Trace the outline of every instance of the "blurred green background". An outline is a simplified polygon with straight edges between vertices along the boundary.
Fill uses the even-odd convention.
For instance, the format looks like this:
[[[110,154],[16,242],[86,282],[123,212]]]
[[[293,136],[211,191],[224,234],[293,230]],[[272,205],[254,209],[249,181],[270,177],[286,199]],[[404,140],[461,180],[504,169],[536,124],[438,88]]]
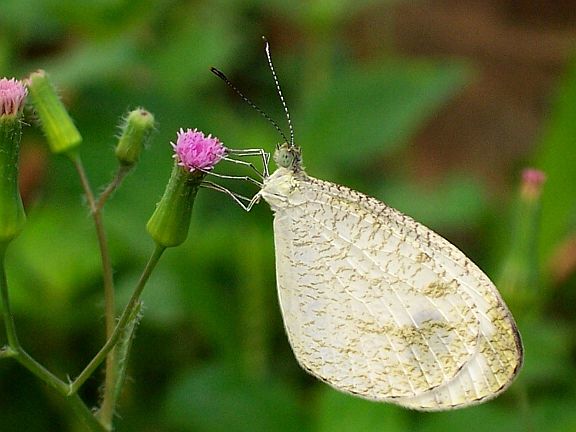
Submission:
[[[139,105],[154,113],[159,126],[141,162],[103,212],[111,243],[119,300],[125,302],[153,246],[144,226],[163,190],[173,164],[169,144],[180,127],[195,127],[219,137],[230,148],[273,148],[280,139],[276,131],[209,72],[210,65],[222,69],[237,86],[283,126],[284,117],[265,58],[261,35],[267,35],[309,174],[362,190],[413,216],[455,243],[497,281],[520,326],[527,358],[517,382],[498,399],[477,407],[446,413],[419,413],[345,396],[310,377],[299,368],[287,344],[276,299],[271,211],[262,203],[248,215],[224,195],[202,189],[197,200],[189,238],[183,246],[166,253],[146,289],[144,317],[134,342],[128,381],[119,406],[117,431],[495,431],[576,431],[576,349],[574,304],[576,299],[576,64],[571,60],[576,39],[576,8],[572,1],[389,1],[364,0],[260,1],[1,0],[0,9],[0,75],[23,77],[39,67],[45,69],[56,83],[85,140],[81,150],[93,186],[106,184],[116,167],[113,151],[120,116]],[[32,113],[28,111],[21,158],[22,189],[30,221],[8,253],[8,275],[20,339],[27,350],[61,377],[77,375],[103,342],[103,306],[97,244],[74,169],[65,158],[49,155]],[[12,360],[0,361],[0,429],[4,431],[81,431],[61,399]],[[547,174],[541,203],[527,206],[519,198],[521,170],[530,165]],[[96,406],[101,375],[97,372],[83,390],[82,398]],[[253,185],[228,181],[227,187],[250,196],[257,191]],[[239,167],[220,164],[219,172],[240,173]]]

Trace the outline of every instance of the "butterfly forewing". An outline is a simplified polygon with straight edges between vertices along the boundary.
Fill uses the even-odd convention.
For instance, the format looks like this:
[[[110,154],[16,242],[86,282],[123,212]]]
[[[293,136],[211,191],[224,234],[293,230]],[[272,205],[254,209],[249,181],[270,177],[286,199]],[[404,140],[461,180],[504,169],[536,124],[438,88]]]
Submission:
[[[521,354],[519,339],[513,320],[493,285],[485,275],[454,246],[422,225],[380,202],[355,191],[309,177],[303,172],[280,168],[266,180],[261,193],[275,212],[274,228],[279,299],[289,340],[300,364],[311,373],[338,389],[371,399],[392,401],[415,409],[445,409],[481,401],[503,390],[518,370]]]

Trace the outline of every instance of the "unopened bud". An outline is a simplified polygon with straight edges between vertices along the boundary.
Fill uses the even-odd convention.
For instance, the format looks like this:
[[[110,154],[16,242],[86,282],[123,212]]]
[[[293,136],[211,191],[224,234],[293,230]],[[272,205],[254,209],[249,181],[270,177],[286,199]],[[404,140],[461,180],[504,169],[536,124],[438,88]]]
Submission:
[[[144,146],[154,127],[154,116],[149,112],[142,108],[138,108],[128,113],[121,128],[121,135],[115,151],[116,156],[121,164],[127,166],[132,166],[137,162]]]
[[[31,74],[28,79],[27,84],[29,90],[32,103],[38,115],[44,132],[52,152],[57,153],[71,152],[81,144],[82,138],[65,107],[60,99],[57,95],[55,90],[47,75],[42,69]]]

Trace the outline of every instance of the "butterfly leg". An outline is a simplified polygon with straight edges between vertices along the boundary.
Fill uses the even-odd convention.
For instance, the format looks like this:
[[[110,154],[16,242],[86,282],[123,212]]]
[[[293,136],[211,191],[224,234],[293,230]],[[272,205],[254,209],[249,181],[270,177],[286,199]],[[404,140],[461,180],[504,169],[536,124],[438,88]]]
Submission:
[[[223,159],[233,163],[244,165],[248,166],[258,174],[262,179],[268,177],[269,173],[269,167],[270,153],[266,152],[262,149],[257,148],[255,149],[227,149],[227,154],[242,157],[258,156],[262,159],[263,167],[263,173],[260,173],[256,167],[252,163],[236,159],[226,157]]]
[[[268,177],[269,173],[269,168],[270,153],[266,152],[262,149],[227,149],[227,156],[223,160],[248,167],[255,172],[262,180]],[[248,198],[211,181],[203,181],[200,186],[224,193],[230,197],[244,210],[248,212],[255,204],[259,202],[260,197],[260,193],[255,194],[252,198]],[[243,180],[250,182],[261,188],[262,182],[248,175],[244,176],[230,175],[217,173],[210,170],[202,170],[208,175],[224,179]],[[263,164],[263,173],[260,172],[253,163],[228,157],[228,155],[234,155],[240,157],[260,156]]]
[[[203,181],[200,186],[214,190],[224,193],[233,199],[241,208],[247,212],[249,212],[255,204],[259,202],[260,197],[260,193],[255,194],[251,199],[231,191],[224,187],[215,183],[208,181]]]

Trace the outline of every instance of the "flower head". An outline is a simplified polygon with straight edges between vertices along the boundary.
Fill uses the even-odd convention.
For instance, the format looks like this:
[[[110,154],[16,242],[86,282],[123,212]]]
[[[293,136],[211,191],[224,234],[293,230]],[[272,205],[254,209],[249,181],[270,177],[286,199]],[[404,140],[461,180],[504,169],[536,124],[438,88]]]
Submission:
[[[546,177],[545,173],[537,169],[531,168],[527,168],[522,172],[522,176],[521,195],[523,199],[529,200],[533,200],[539,198],[543,185],[546,181]]]
[[[27,94],[27,89],[21,82],[12,78],[13,79],[2,78],[0,81],[0,116],[9,115],[15,115],[21,111],[24,100]]]
[[[175,153],[173,157],[177,159],[179,165],[185,167],[188,171],[192,172],[196,170],[211,170],[226,154],[226,148],[217,138],[210,135],[206,137],[202,131],[188,129],[185,131],[180,128],[176,144],[172,143]]]

